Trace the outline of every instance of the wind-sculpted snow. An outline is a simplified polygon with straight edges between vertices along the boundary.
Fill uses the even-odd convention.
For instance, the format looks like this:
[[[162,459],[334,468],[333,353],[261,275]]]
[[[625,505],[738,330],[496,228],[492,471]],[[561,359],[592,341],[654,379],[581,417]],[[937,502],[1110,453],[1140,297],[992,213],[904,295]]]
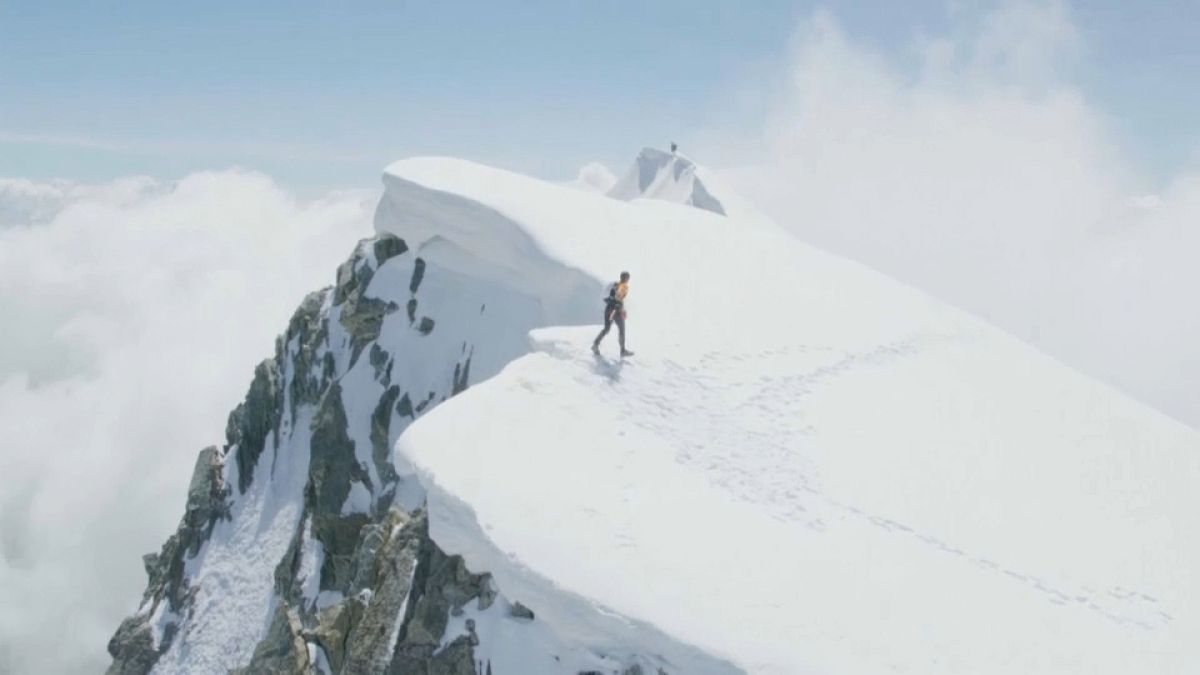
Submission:
[[[417,421],[397,444],[397,462],[415,467],[427,487],[433,540],[518,594],[539,618],[580,642],[636,651],[661,640],[663,656],[686,672],[819,673],[1188,673],[1200,663],[1200,524],[1200,440],[1194,432],[1083,377],[972,318],[859,266],[811,249],[769,228],[740,228],[737,220],[655,201],[624,203],[453,160],[413,160],[392,165],[377,228],[411,232],[417,223],[387,218],[388,208],[432,190],[440,200],[421,213],[429,237],[445,238],[466,259],[481,258],[535,286],[555,279],[546,268],[573,269],[598,282],[631,270],[630,345],[639,355],[624,362],[586,351],[596,327],[537,330],[530,353]],[[570,295],[563,316],[600,311],[600,299]]]

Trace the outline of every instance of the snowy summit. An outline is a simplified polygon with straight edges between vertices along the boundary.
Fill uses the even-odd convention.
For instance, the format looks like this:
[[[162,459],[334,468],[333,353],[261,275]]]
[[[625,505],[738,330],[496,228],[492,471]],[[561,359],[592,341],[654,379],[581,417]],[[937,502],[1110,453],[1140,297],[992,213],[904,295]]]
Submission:
[[[387,167],[374,239],[361,242],[329,288],[307,298],[231,420],[228,443],[202,453],[181,530],[147,565],[152,580],[141,609],[113,638],[114,672],[425,672],[510,675],[574,673],[1189,673],[1200,658],[1200,436],[962,313],[854,263],[814,250],[774,227],[746,227],[733,196],[686,158],[649,149],[606,196],[458,160],[414,158]],[[622,269],[631,271],[628,325],[632,360],[588,351],[603,314],[602,290]]]
[[[723,215],[727,212],[720,200],[711,194],[697,174],[697,166],[690,160],[673,152],[667,152],[645,147],[637,157],[633,168],[608,191],[608,195],[616,199],[629,200],[640,198],[660,199],[693,206]]]

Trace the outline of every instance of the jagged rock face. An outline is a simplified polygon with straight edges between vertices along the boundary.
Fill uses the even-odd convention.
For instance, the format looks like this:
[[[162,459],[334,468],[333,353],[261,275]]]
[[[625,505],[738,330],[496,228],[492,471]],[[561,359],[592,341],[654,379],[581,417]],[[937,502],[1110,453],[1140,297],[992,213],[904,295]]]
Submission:
[[[149,580],[142,604],[145,611],[125,620],[107,646],[115,660],[109,673],[131,674],[148,672],[161,652],[169,644],[178,625],[170,623],[164,625],[161,639],[156,641],[145,619],[163,604],[176,613],[190,602],[191,590],[183,577],[184,560],[197,553],[219,519],[228,517],[228,499],[230,492],[221,474],[223,453],[215,447],[207,447],[199,453],[188,492],[184,515],[178,530],[163,546],[161,552],[144,555],[144,563]]]
[[[257,647],[249,665],[234,672],[246,675],[258,673],[314,673],[326,670],[337,673],[442,673],[446,675],[474,675],[476,671],[472,648],[479,640],[471,631],[439,650],[449,614],[475,599],[484,608],[495,598],[488,589],[488,576],[467,573],[460,559],[446,556],[429,540],[425,513],[408,514],[393,508],[382,521],[362,527],[362,536],[355,549],[353,567],[355,576],[347,600],[311,614],[279,602],[266,637]],[[309,644],[318,645],[323,658],[318,662],[310,656]]]
[[[420,490],[409,477],[407,485],[390,459],[391,444],[406,425],[437,402],[467,388],[473,347],[463,342],[465,357],[449,359],[438,377],[399,379],[397,361],[404,359],[377,343],[384,325],[400,304],[367,293],[375,275],[384,264],[409,265],[405,283],[414,339],[429,338],[438,324],[432,316],[414,316],[427,265],[423,259],[411,260],[406,242],[389,234],[362,242],[337,272],[337,285],[306,296],[277,342],[275,356],[257,366],[245,400],[230,414],[224,448],[206,447],[198,457],[181,524],[158,553],[145,556],[149,581],[140,610],[123,622],[108,645],[114,660],[108,672],[126,675],[149,673],[176,641],[187,638],[201,586],[188,574],[208,545],[218,524],[233,519],[236,507],[256,481],[271,481],[287,450],[289,437],[306,436],[309,453],[302,512],[288,548],[274,569],[274,601],[260,639],[245,662],[227,669],[239,673],[476,673],[474,647],[479,641],[472,628],[457,638],[445,635],[450,615],[474,600],[486,609],[496,598],[487,576],[468,573],[461,559],[444,555],[430,539],[422,506],[402,503],[397,492]],[[364,353],[377,395],[369,408],[348,406],[345,381]],[[306,558],[320,557],[315,580],[304,568]],[[355,402],[368,389],[356,380]]]
[[[227,445],[240,448],[237,454],[239,485],[239,491],[244,492],[252,480],[255,466],[264,449],[269,434],[278,428],[281,415],[282,390],[279,383],[280,377],[277,364],[273,361],[264,361],[255,369],[255,376],[244,402],[238,406],[230,416],[227,426]]]

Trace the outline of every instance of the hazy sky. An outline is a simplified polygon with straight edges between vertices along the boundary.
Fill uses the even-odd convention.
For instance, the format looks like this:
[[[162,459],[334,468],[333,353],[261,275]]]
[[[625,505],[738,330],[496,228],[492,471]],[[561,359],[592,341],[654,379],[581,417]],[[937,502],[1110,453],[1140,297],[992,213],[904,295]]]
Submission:
[[[797,26],[819,3],[668,0],[653,2],[297,2],[115,3],[6,0],[0,4],[0,176],[102,180],[138,172],[173,179],[191,171],[235,165],[262,170],[300,189],[374,185],[383,164],[414,153],[464,156],[548,177],[572,175],[581,164],[597,159],[619,170],[640,146],[678,140],[686,147],[705,130],[758,124],[763,104],[745,83],[771,81]],[[1084,49],[1073,80],[1104,114],[1128,155],[1149,175],[1166,176],[1196,157],[1200,142],[1200,88],[1194,85],[1200,62],[1200,5],[1184,0],[1132,3],[1121,0],[1095,0],[1068,7]],[[975,21],[991,7],[989,3],[879,0],[823,3],[846,30],[904,67],[920,67],[912,45]]]

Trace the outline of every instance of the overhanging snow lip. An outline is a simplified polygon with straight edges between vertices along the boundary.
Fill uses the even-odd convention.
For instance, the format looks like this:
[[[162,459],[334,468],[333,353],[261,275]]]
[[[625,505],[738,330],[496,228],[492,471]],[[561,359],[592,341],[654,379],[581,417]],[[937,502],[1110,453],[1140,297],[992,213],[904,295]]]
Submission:
[[[411,246],[419,251],[423,245],[442,240],[479,259],[493,272],[502,276],[498,281],[509,284],[543,300],[550,315],[567,324],[587,322],[593,318],[588,312],[586,320],[576,298],[599,297],[603,286],[600,273],[569,264],[565,256],[552,254],[532,231],[510,215],[475,195],[444,189],[437,182],[410,177],[395,168],[422,160],[406,160],[390,165],[384,175],[385,191],[375,214],[376,232],[394,234],[407,240]],[[485,167],[458,160],[446,160],[449,165],[469,166],[471,171],[490,170]]]
[[[592,598],[581,595],[562,586],[500,550],[484,530],[473,506],[441,488],[432,474],[418,466],[418,478],[427,491],[430,537],[447,553],[462,556],[469,569],[487,570],[507,596],[520,601],[534,609],[540,620],[549,621],[563,638],[612,654],[652,656],[661,660],[668,672],[703,673],[711,675],[745,675],[746,671],[728,660],[669,634],[653,624],[621,613]],[[395,446],[399,454],[405,439],[402,435]]]

